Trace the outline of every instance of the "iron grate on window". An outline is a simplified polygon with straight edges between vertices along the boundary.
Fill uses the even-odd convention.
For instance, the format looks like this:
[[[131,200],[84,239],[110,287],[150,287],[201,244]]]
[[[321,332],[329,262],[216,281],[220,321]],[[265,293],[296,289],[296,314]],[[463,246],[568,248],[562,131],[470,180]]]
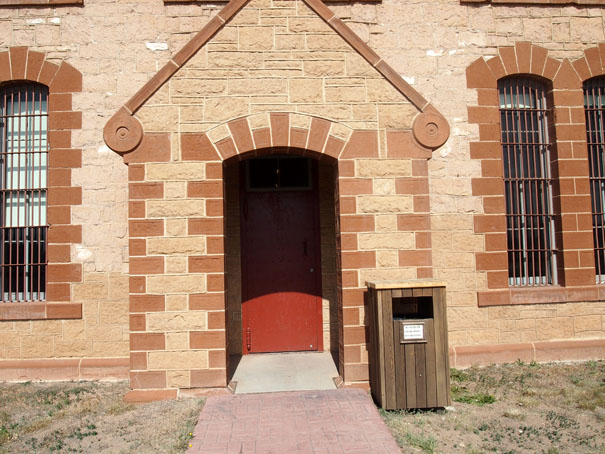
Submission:
[[[46,216],[47,192],[48,144],[47,136],[48,122],[48,91],[46,87],[35,84],[7,85],[0,88],[0,138],[1,142],[0,157],[0,224],[1,228],[0,255],[2,259],[2,271],[0,275],[0,291],[3,302],[43,301],[46,293],[46,251],[48,226]]]
[[[509,286],[535,286],[556,284],[556,260],[557,254],[554,238],[554,214],[552,198],[552,185],[550,157],[550,143],[548,135],[548,123],[549,111],[547,106],[545,85],[529,77],[512,77],[499,80],[499,93],[505,191]]]
[[[605,283],[605,174],[604,153],[605,141],[604,137],[605,131],[605,77],[597,77],[584,83],[584,102],[587,133],[587,140],[590,174],[589,172],[592,206],[592,217],[596,279],[596,283]]]

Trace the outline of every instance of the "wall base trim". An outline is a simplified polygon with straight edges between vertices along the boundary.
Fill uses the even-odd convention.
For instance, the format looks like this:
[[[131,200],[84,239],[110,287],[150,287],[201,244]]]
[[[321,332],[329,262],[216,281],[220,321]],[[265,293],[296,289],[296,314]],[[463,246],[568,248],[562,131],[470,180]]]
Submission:
[[[493,364],[508,363],[520,360],[525,362],[576,361],[585,361],[593,359],[605,359],[605,339],[585,339],[583,340],[553,341],[530,342],[526,343],[481,345],[473,346],[458,346],[449,348],[450,367],[459,368],[466,368],[474,365],[481,366]]]
[[[174,400],[178,398],[178,389],[152,389],[148,390],[132,390],[126,393],[123,398],[124,402],[129,403],[143,403],[155,401],[166,400]]]
[[[0,381],[14,382],[35,381],[97,380],[128,380],[130,365],[130,358],[69,358],[67,359],[34,359],[0,360]]]

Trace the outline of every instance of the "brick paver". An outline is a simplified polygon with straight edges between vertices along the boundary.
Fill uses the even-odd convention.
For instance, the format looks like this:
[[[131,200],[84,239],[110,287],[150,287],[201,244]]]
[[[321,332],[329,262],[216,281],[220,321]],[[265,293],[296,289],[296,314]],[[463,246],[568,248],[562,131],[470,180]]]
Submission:
[[[308,391],[218,396],[208,397],[194,432],[187,454],[317,454],[401,454],[399,448],[378,413],[369,395],[365,391],[354,389],[341,389],[325,391]]]

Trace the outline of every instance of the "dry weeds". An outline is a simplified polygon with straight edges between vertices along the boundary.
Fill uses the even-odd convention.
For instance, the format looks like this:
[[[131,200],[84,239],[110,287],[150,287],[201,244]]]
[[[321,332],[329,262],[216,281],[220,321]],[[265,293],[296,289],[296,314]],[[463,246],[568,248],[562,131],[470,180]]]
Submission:
[[[560,454],[605,453],[605,361],[590,361],[582,364],[525,364],[521,362],[510,364],[463,370],[452,369],[451,376],[453,407],[447,411],[382,412],[384,418],[405,453],[454,453],[475,454],[492,452],[506,454],[531,453]]]
[[[202,400],[194,399],[158,402],[139,405],[125,404],[122,399],[128,388],[127,382],[111,383],[89,382],[64,382],[60,383],[40,383],[0,384],[0,453],[134,453],[179,453],[185,450],[202,406]]]
[[[593,361],[581,364],[525,364],[521,363],[451,371],[453,406],[449,411],[403,412],[381,412],[405,453],[452,453],[475,454],[492,452],[506,454],[530,453],[561,454],[605,453],[605,361]],[[179,453],[186,449],[191,432],[202,406],[202,401],[192,399],[151,403],[137,406],[123,403],[122,398],[128,389],[127,383],[78,382],[74,383],[44,383],[0,384],[0,453],[152,453]]]

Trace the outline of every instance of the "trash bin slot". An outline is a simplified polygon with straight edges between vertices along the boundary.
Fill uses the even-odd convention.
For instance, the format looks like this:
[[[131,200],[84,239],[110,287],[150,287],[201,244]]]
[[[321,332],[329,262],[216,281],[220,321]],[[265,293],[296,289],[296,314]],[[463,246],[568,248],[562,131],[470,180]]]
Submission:
[[[392,298],[392,311],[394,319],[408,320],[413,319],[426,319],[433,318],[433,298],[430,296],[423,296],[419,297],[408,297]]]

